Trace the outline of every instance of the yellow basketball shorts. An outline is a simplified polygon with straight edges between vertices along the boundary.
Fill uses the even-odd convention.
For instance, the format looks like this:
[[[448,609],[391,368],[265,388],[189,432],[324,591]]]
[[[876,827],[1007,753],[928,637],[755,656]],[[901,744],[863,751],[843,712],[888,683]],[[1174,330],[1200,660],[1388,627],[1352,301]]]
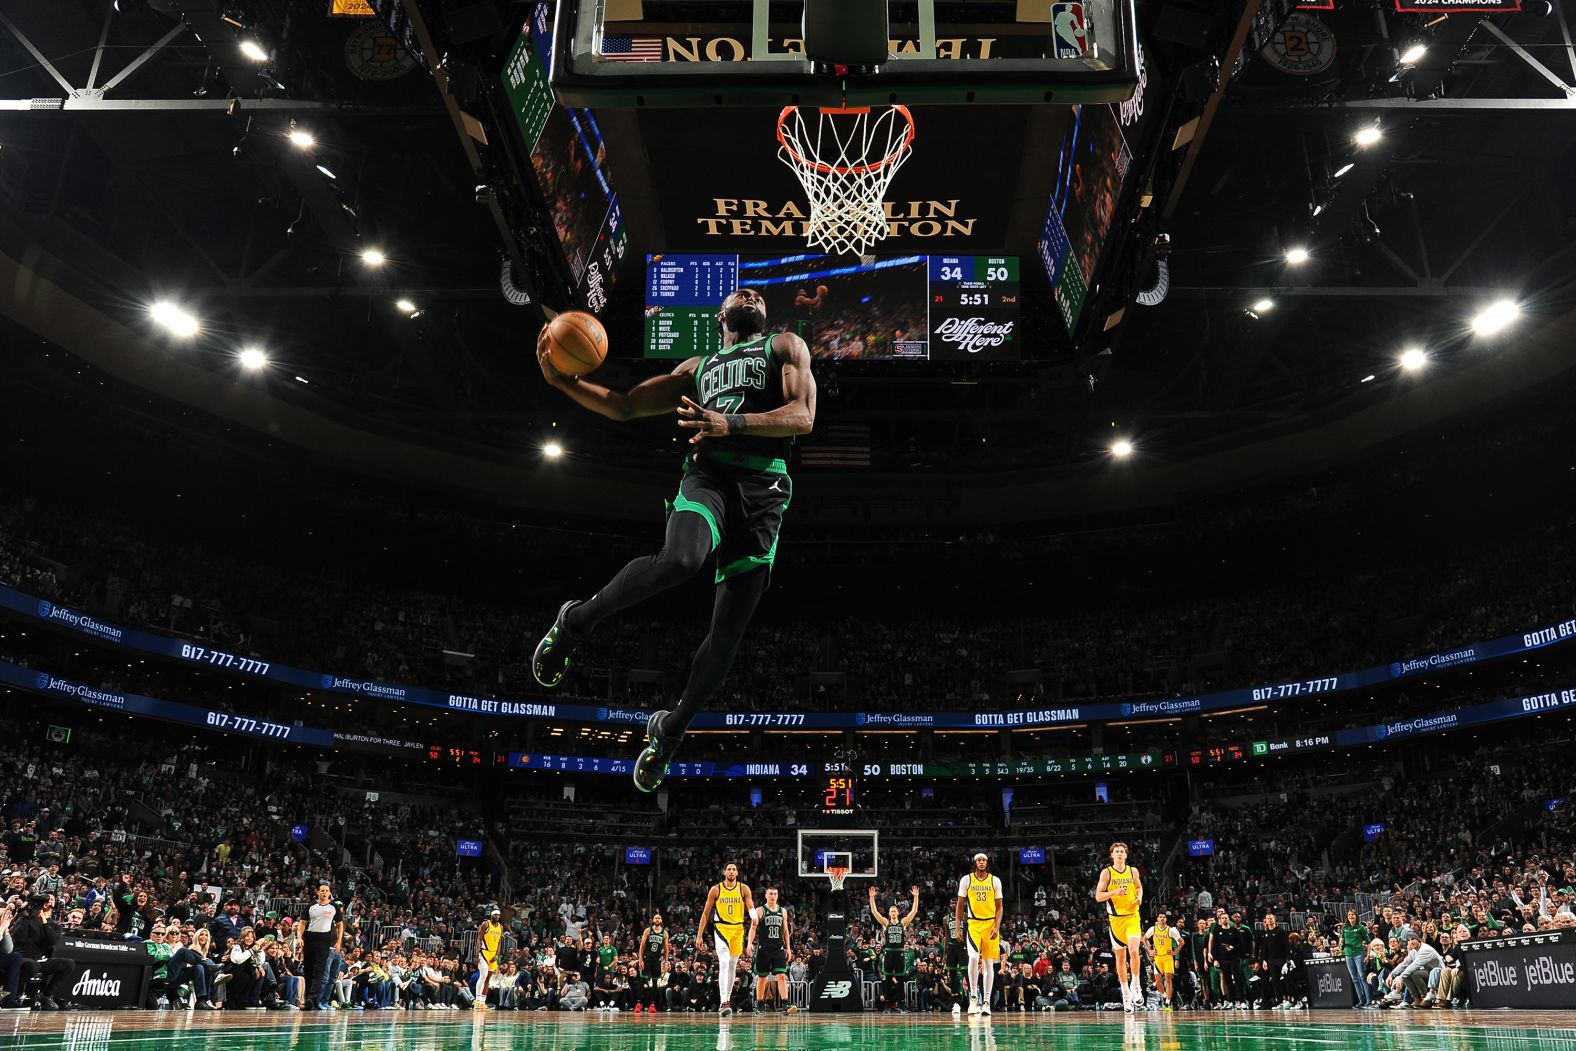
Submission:
[[[1139,939],[1142,934],[1139,917],[1136,913],[1129,915],[1113,915],[1109,916],[1113,944],[1118,947],[1126,947],[1130,939]]]

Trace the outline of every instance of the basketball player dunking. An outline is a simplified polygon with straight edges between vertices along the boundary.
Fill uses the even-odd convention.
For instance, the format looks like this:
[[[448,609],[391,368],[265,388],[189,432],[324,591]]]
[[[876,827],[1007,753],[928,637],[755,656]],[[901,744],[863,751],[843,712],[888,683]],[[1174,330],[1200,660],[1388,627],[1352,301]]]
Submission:
[[[1000,929],[1004,911],[1002,887],[1000,878],[989,873],[987,855],[978,852],[974,857],[974,869],[960,881],[955,909],[954,937],[965,937],[968,951],[968,969],[969,1015],[989,1015],[996,965],[1000,955]]]
[[[702,912],[696,939],[697,948],[705,945],[704,935],[709,921],[714,927],[714,947],[718,959],[719,1015],[725,1017],[732,1014],[731,1000],[738,960],[743,952],[745,917],[755,909],[749,887],[738,881],[738,865],[730,863],[725,867],[723,880],[711,888]]]
[[[1106,903],[1124,1010],[1130,1012],[1143,1007],[1143,996],[1141,988],[1141,926],[1139,914],[1142,901],[1142,885],[1138,869],[1127,864],[1128,849],[1125,843],[1115,842],[1110,849],[1111,864],[1101,870],[1095,893],[1096,903]]]
[[[717,590],[709,633],[696,652],[687,684],[675,709],[654,711],[647,724],[648,744],[635,761],[634,781],[643,792],[658,787],[689,723],[726,678],[746,628],[768,584],[781,524],[793,491],[785,460],[793,437],[812,431],[817,400],[809,349],[800,337],[787,333],[767,334],[765,300],[754,289],[742,288],[724,299],[716,321],[724,339],[719,353],[689,358],[673,370],[622,393],[560,372],[552,366],[545,327],[538,341],[538,360],[546,381],[589,410],[619,421],[677,412],[680,427],[693,432],[678,493],[670,503],[664,546],[658,554],[633,560],[591,599],[567,601],[534,652],[533,673],[543,687],[559,684],[576,648],[604,618],[686,581],[715,553]]]
[[[789,915],[779,904],[779,890],[775,887],[765,890],[765,906],[751,912],[752,918],[745,951],[746,956],[754,956],[758,933],[760,950],[755,962],[757,1005],[767,1003],[766,992],[769,984],[775,991],[779,1009],[788,1014],[796,1013],[797,1007],[788,1003],[788,963],[791,956],[791,923]]]

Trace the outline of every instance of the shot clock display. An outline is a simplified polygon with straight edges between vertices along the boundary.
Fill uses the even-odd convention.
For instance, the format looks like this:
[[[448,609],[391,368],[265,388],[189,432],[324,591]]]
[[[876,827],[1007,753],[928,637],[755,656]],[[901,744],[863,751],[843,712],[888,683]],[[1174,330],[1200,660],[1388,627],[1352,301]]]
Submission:
[[[793,331],[806,340],[814,357],[838,360],[1000,360],[1020,357],[1016,336],[1019,296],[1019,259],[1015,256],[945,256],[857,257],[814,255],[764,257],[727,254],[668,254],[648,256],[645,320],[645,356],[678,359],[721,351],[718,311],[723,298],[739,287],[752,287],[765,298],[770,331]]]
[[[821,812],[828,816],[848,816],[854,813],[854,779],[846,775],[835,775],[826,777],[821,794]]]

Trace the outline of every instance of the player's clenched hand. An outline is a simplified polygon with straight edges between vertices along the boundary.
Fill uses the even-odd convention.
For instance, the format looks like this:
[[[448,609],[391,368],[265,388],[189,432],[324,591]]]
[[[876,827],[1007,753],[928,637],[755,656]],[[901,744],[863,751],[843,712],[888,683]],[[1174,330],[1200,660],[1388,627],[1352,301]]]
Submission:
[[[684,395],[681,405],[675,410],[680,417],[679,427],[697,432],[690,439],[690,444],[696,444],[708,437],[726,436],[729,432],[727,420],[724,415],[705,408]]]

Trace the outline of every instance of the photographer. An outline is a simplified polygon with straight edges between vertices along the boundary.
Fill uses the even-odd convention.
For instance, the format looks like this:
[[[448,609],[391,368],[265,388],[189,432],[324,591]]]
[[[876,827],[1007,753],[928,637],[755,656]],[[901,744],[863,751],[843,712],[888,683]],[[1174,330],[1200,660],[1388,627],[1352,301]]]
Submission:
[[[53,921],[54,898],[46,896],[29,898],[18,919],[13,922],[11,932],[16,951],[23,959],[21,970],[23,987],[36,975],[43,979],[39,994],[39,1003],[43,1010],[63,1010],[54,995],[63,980],[76,970],[75,961],[52,955],[61,935],[60,927]]]

